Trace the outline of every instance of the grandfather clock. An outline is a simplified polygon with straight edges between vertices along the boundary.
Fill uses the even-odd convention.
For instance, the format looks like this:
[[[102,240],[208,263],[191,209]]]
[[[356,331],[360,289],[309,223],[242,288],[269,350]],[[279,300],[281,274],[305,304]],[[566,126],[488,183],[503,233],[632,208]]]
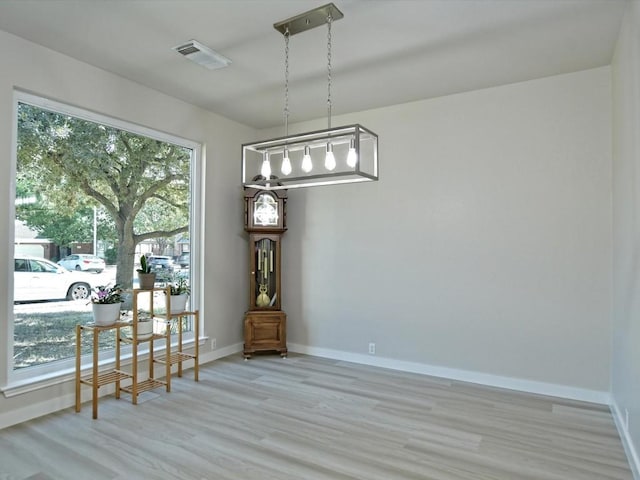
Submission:
[[[287,356],[286,335],[286,314],[281,309],[281,238],[286,230],[286,206],[287,194],[285,190],[268,191],[249,188],[245,188],[245,229],[249,235],[249,310],[245,313],[244,324],[244,358],[249,359],[254,352],[269,351],[279,352],[282,357]]]

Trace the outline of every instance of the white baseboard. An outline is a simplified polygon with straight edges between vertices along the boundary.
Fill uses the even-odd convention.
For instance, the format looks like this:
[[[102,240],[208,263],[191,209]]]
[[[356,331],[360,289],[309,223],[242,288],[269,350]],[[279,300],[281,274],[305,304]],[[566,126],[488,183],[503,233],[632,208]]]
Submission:
[[[5,413],[0,414],[0,430],[29,420],[73,406],[75,403],[75,394],[68,394],[61,396],[51,398],[38,403],[15,409]],[[100,392],[102,393],[102,388]]]
[[[391,369],[462,381],[507,389],[526,392],[607,405],[611,404],[611,397],[609,392],[585,389],[568,386],[495,375],[472,371],[462,370],[368,355],[315,347],[297,344],[288,344],[289,351],[299,353]]]
[[[243,343],[237,343],[232,345],[211,351],[203,355],[200,355],[200,365],[234,354],[238,353],[243,351]]]
[[[610,405],[613,417],[620,437],[628,459],[635,480],[640,480],[640,454],[635,446],[627,427],[621,411],[617,403],[614,399]]]

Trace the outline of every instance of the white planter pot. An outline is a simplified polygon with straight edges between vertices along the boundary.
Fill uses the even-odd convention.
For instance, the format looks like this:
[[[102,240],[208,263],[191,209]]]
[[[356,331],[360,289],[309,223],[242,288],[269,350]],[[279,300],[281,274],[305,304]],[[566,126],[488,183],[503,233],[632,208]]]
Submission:
[[[102,326],[112,325],[119,319],[120,315],[121,303],[105,304],[98,304],[94,303],[92,305],[94,324]]]
[[[153,320],[149,318],[150,319],[144,319],[138,320],[137,327],[137,335],[138,339],[145,339],[150,337],[153,333]]]
[[[188,294],[181,294],[179,295],[170,295],[170,313],[178,313],[186,311],[186,306],[188,299]]]

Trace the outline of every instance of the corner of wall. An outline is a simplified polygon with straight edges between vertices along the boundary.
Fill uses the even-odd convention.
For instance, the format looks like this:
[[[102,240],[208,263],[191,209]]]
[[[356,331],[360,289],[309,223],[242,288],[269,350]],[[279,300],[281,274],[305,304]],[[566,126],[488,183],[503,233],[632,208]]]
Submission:
[[[627,456],[629,463],[631,469],[635,480],[640,480],[640,456],[626,425],[626,422],[619,406],[613,398],[610,407],[615,424],[622,442],[623,447]]]

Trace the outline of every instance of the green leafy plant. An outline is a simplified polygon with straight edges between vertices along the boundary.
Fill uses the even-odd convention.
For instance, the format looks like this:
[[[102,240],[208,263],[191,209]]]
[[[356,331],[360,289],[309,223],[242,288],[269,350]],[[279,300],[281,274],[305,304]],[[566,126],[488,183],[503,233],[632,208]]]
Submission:
[[[147,261],[147,257],[145,255],[141,255],[140,258],[140,268],[136,270],[138,271],[136,272],[146,274],[151,273],[151,267],[148,263]]]
[[[168,286],[170,287],[170,294],[173,295],[190,294],[190,287],[186,278],[181,276],[176,276],[173,280]]]
[[[122,303],[123,299],[122,296],[123,290],[119,284],[115,284],[115,285],[111,287],[105,286],[97,286],[92,289],[91,299],[91,303],[98,304],[107,304]]]

